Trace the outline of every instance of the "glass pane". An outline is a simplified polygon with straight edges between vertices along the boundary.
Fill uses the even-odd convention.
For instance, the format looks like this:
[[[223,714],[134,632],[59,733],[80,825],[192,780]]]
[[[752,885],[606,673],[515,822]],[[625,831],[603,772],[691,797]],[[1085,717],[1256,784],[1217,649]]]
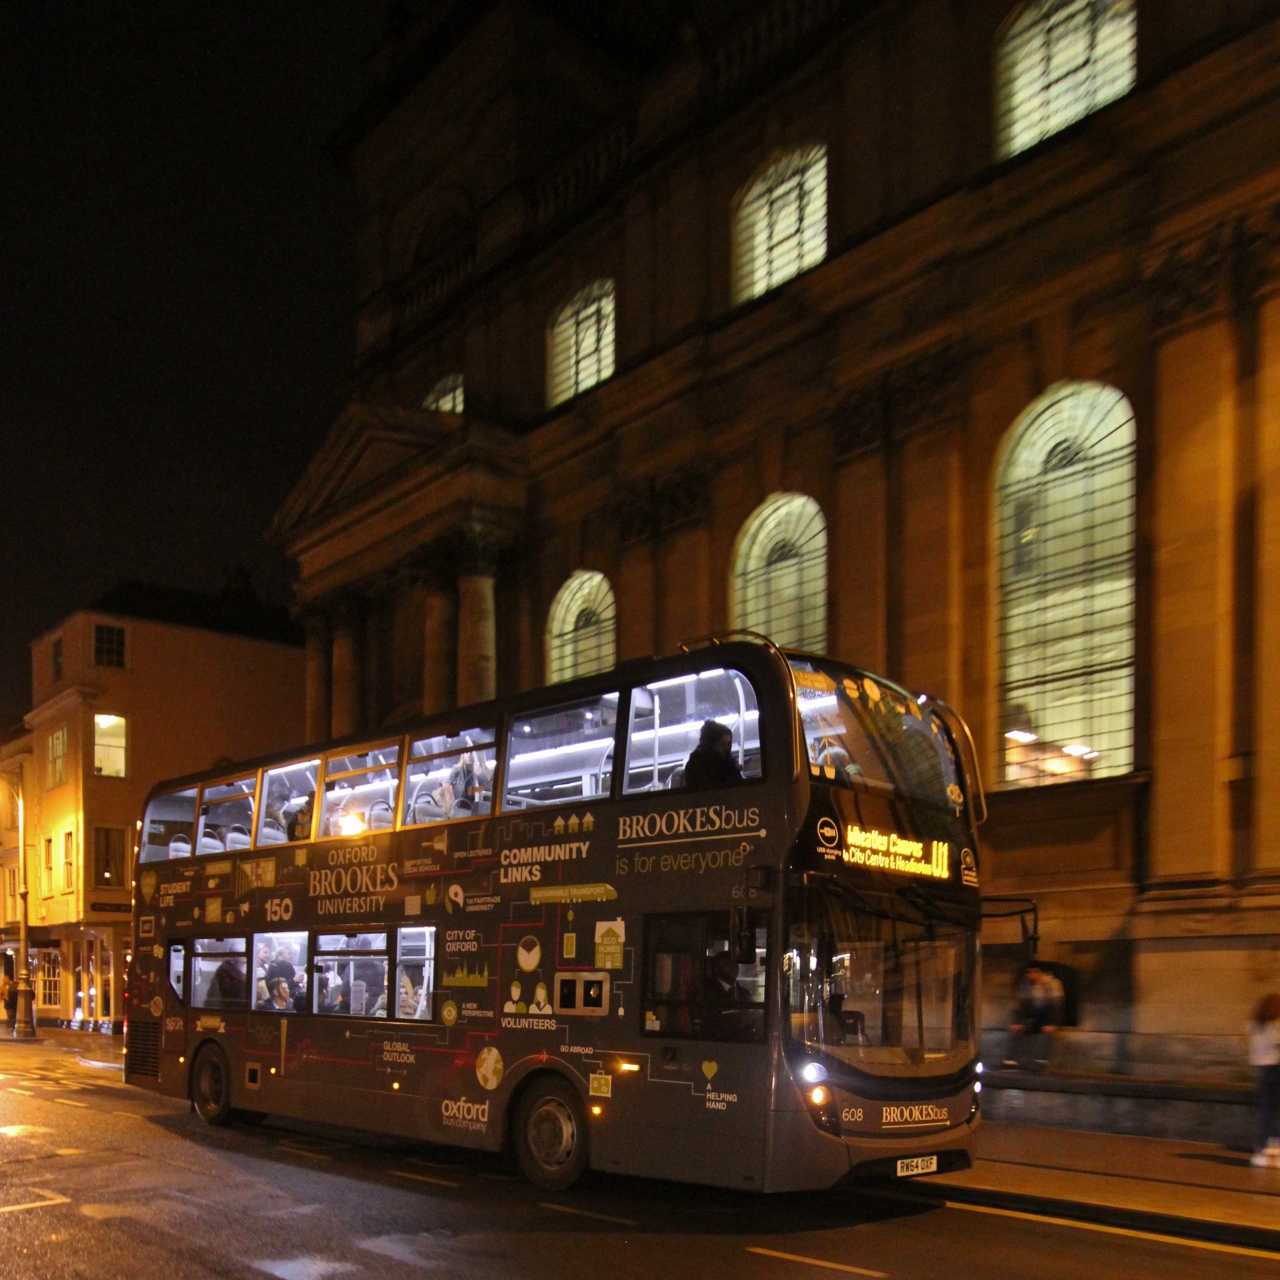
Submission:
[[[496,760],[496,749],[490,745],[409,763],[406,775],[404,825],[417,825],[490,813],[492,808],[492,789]]]
[[[466,729],[455,735],[440,735],[418,739],[411,743],[410,758],[415,759],[471,749],[476,747],[492,745],[496,740],[496,731],[493,727]]]
[[[322,953],[346,951],[386,951],[387,933],[346,934],[320,934],[317,939],[317,951]]]
[[[342,774],[360,772],[378,767],[395,767],[399,758],[399,742],[344,755],[336,755],[329,757],[326,766],[326,779]]]
[[[315,966],[315,1012],[324,1015],[344,1015],[358,1017],[386,1017],[388,960],[385,955],[368,955],[358,958],[318,956]]]
[[[507,762],[503,807],[508,810],[563,803],[610,794],[618,696],[615,692],[514,718],[508,735]]]
[[[398,933],[397,998],[396,1016],[401,1019],[430,1020],[432,1016],[432,1004],[435,928],[402,928]]]
[[[170,944],[169,951],[169,981],[170,985],[180,1001],[185,1000],[184,985],[185,955],[185,946],[181,944]]]
[[[206,786],[202,794],[196,845],[197,852],[200,856],[249,848],[253,819],[253,809],[256,790],[256,775],[231,782]]]
[[[759,713],[751,681],[736,671],[716,669],[638,687],[632,694],[625,789],[627,793],[669,789],[727,786],[761,776]]]
[[[144,822],[139,861],[150,862],[189,856],[192,851],[192,836],[195,819],[196,792],[194,788],[155,797],[148,806]]]
[[[302,1012],[306,1010],[307,970],[307,933],[291,931],[274,933],[259,933],[254,936],[254,1008],[264,1012]]]
[[[264,797],[257,839],[259,846],[311,839],[314,801],[319,764],[318,758],[269,769],[264,776]]]
[[[327,768],[318,838],[359,835],[366,831],[388,830],[393,828],[399,776],[397,763],[398,748],[390,748],[383,752],[370,752],[365,755],[330,760]],[[353,761],[364,760],[381,754],[390,754],[390,762],[358,772],[349,772],[337,778],[330,778],[330,772]]]
[[[244,1008],[248,987],[246,975],[246,941],[242,938],[225,939],[196,939],[194,946],[195,954],[192,961],[192,1005],[197,1008],[222,1009]]]

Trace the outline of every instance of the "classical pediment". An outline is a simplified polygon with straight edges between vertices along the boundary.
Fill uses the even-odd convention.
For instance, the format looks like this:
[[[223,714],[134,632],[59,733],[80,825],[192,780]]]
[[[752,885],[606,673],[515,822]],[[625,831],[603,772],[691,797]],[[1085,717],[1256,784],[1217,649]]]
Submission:
[[[439,458],[466,430],[459,415],[354,403],[343,411],[271,523],[267,537],[284,544],[301,531],[324,522],[332,514],[350,508],[361,500]]]

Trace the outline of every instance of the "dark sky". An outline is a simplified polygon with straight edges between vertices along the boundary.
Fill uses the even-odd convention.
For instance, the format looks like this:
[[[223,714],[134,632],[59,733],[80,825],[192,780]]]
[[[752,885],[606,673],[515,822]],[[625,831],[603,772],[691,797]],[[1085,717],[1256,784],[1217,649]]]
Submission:
[[[351,353],[353,199],[349,181],[324,149],[331,134],[361,98],[364,56],[378,38],[384,5],[373,0],[219,0],[215,3],[14,0],[0,8],[0,714],[14,717],[30,707],[29,640],[124,577],[214,589],[229,566],[245,563],[264,598],[287,601],[290,567],[259,536],[337,412],[337,388]]]

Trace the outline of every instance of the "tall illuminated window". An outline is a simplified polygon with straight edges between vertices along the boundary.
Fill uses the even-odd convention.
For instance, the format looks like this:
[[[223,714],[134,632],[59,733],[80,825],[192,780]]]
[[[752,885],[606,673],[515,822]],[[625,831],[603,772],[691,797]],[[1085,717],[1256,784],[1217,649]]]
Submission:
[[[735,628],[761,632],[779,645],[817,653],[825,652],[827,640],[827,535],[825,519],[817,502],[804,494],[788,493],[773,495],[748,518],[739,534],[734,556],[732,587],[732,612]]]
[[[771,162],[738,196],[734,209],[732,279],[734,302],[742,302],[760,295],[824,260],[827,247],[827,156],[825,146],[818,145],[795,150]]]
[[[432,411],[460,414],[464,413],[464,376],[460,373],[445,376],[437,381],[423,401],[423,408]]]
[[[126,732],[127,726],[125,718],[111,714],[96,714],[94,718],[94,773],[99,776],[126,777]]]
[[[556,595],[549,614],[546,633],[547,679],[551,683],[609,670],[616,664],[616,620],[615,599],[609,582],[603,574],[591,571],[577,571],[568,578]]]
[[[995,504],[998,523],[1004,782],[1026,785],[1125,774],[1134,767],[1135,427],[1131,405],[1119,390],[1097,383],[1064,381],[1031,404],[1012,429],[1000,463]]]
[[[1002,159],[1019,153],[1128,93],[1136,80],[1136,0],[1031,0],[1004,29],[997,50],[997,154]]]
[[[615,286],[610,278],[595,282],[575,294],[553,316],[548,330],[547,371],[548,406],[553,407],[611,377],[615,366]]]

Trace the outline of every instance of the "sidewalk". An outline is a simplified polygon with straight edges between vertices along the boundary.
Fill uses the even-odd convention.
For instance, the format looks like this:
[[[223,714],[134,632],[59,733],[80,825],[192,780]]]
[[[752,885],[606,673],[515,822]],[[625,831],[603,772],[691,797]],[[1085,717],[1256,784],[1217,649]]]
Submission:
[[[35,1040],[17,1040],[6,1030],[0,1032],[0,1047],[23,1050],[41,1058],[65,1055],[73,1057],[86,1065],[124,1071],[124,1038],[122,1034],[111,1034],[42,1026],[37,1028]]]
[[[979,1131],[977,1159],[972,1170],[932,1177],[912,1184],[912,1192],[959,1201],[1104,1223],[1130,1229],[1213,1240],[1280,1252],[1280,1169],[1252,1169],[1248,1154],[1211,1144],[986,1122]]]

